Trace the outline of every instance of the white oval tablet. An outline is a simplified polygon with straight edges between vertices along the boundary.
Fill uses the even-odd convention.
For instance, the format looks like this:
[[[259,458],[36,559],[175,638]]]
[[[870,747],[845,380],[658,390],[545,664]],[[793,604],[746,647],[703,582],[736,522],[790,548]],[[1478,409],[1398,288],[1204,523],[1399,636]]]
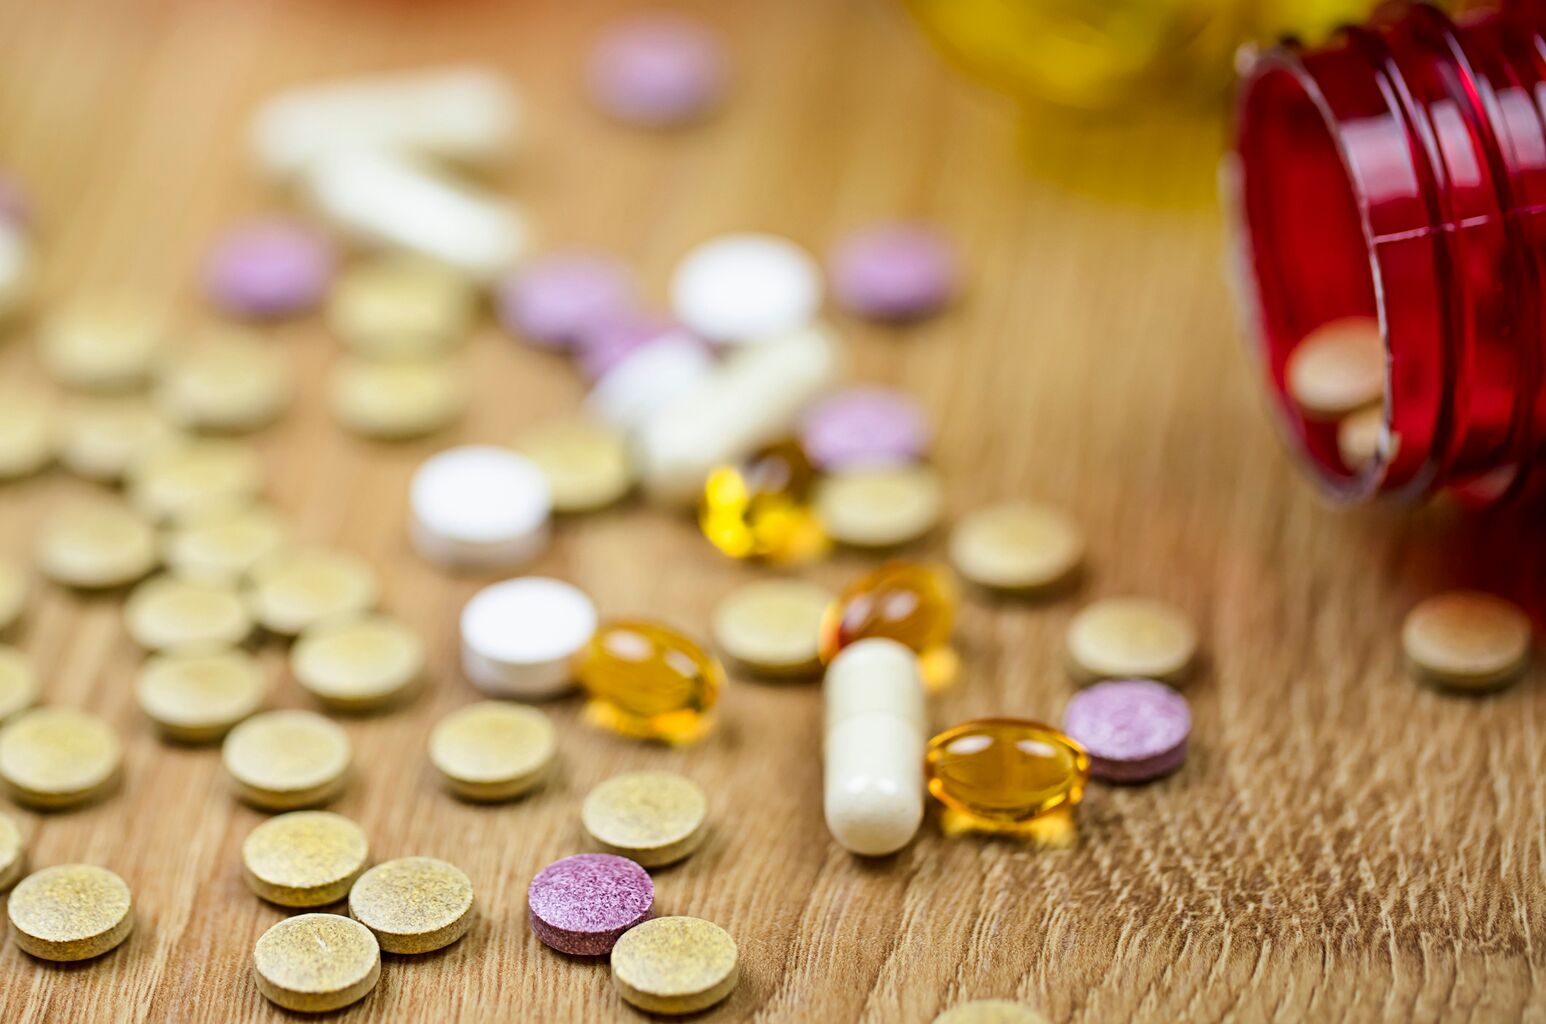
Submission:
[[[745,233],[725,235],[705,242],[690,250],[677,266],[670,285],[674,313],[684,325],[704,337],[723,342],[742,343],[796,331],[813,321],[823,297],[819,266],[803,248],[784,238],[769,234]]]
[[[566,582],[542,577],[524,577],[497,583],[478,592],[463,609],[460,625],[464,674],[476,685],[490,695],[523,698],[540,698],[558,695],[572,686],[573,660],[597,629],[598,617],[593,603],[582,591]]]
[[[712,374],[715,362],[705,345],[684,334],[660,339],[631,354],[601,377],[586,400],[587,410],[598,419],[622,429],[635,429],[656,413],[668,407],[703,384]]]
[[[470,445],[445,450],[422,463],[411,484],[412,537],[417,550],[429,560],[447,565],[486,568],[514,568],[539,554],[547,540],[551,501],[547,479],[533,460],[505,448],[483,445]]]

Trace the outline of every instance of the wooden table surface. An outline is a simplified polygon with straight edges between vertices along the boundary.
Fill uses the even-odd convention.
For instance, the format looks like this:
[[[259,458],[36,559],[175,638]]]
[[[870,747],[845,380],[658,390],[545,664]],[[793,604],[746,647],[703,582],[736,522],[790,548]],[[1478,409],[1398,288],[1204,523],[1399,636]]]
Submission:
[[[122,285],[171,299],[200,322],[194,275],[203,245],[220,224],[282,202],[251,173],[241,135],[252,104],[276,88],[322,75],[480,58],[518,77],[530,98],[528,145],[495,183],[530,205],[548,242],[606,245],[637,263],[653,296],[686,246],[723,229],[775,229],[820,249],[851,225],[900,214],[938,220],[964,247],[969,291],[948,316],[899,332],[836,320],[855,348],[855,377],[905,387],[929,407],[954,514],[1006,495],[1063,503],[1088,529],[1092,572],[1076,596],[1032,606],[967,597],[958,628],[964,677],[930,707],[935,727],[990,713],[1057,720],[1073,688],[1060,667],[1060,639],[1074,610],[1095,596],[1134,593],[1172,599],[1197,619],[1208,659],[1188,689],[1196,721],[1185,770],[1151,787],[1091,789],[1075,850],[1047,851],[994,839],[943,839],[932,816],[909,849],[881,861],[856,860],[832,843],[821,820],[818,687],[732,681],[715,736],[679,752],[589,731],[572,699],[549,706],[562,731],[561,771],[547,788],[513,805],[470,807],[443,793],[423,753],[432,722],[477,696],[456,668],[456,613],[483,579],[450,578],[413,555],[404,536],[405,483],[421,458],[453,442],[498,441],[578,403],[579,379],[560,360],[516,346],[486,323],[466,352],[476,403],[457,430],[401,447],[362,443],[333,427],[322,405],[321,372],[338,348],[315,320],[273,332],[297,368],[298,401],[283,422],[259,435],[271,495],[303,536],[369,557],[385,581],[384,607],[422,629],[433,655],[433,687],[405,710],[346,723],[361,770],[336,809],[364,825],[377,858],[434,854],[459,863],[476,882],[480,917],[469,937],[437,956],[388,959],[376,992],[342,1016],[352,1020],[634,1021],[602,966],[554,955],[525,926],[524,886],[543,864],[584,848],[576,810],[589,786],[625,768],[675,768],[700,780],[711,796],[712,838],[692,859],[657,875],[659,910],[714,919],[736,936],[744,963],[740,988],[706,1020],[914,1022],[970,997],[1011,997],[1036,1005],[1053,1021],[1546,1019],[1546,731],[1536,679],[1484,700],[1440,695],[1405,679],[1396,643],[1401,616],[1416,599],[1442,586],[1483,583],[1540,606],[1546,567],[1526,513],[1465,518],[1442,506],[1414,513],[1325,509],[1278,448],[1239,346],[1223,275],[1222,223],[1210,205],[1186,202],[1210,187],[1215,129],[1186,131],[1155,119],[1107,164],[1110,147],[1043,128],[1026,139],[1011,107],[954,77],[892,3],[858,0],[700,5],[735,49],[736,89],[722,116],[696,130],[653,136],[606,123],[585,107],[575,81],[586,42],[611,11],[606,4],[13,0],[0,5],[0,161],[32,184],[40,203],[45,297]],[[130,683],[141,657],[122,630],[119,597],[85,598],[40,581],[16,642],[39,668],[48,700],[108,717],[126,742],[125,785],[97,806],[45,816],[18,810],[36,866],[83,860],[112,867],[134,888],[138,926],[125,947],[92,963],[57,967],[0,947],[0,1020],[45,1021],[276,1019],[249,977],[253,941],[285,913],[252,897],[239,876],[239,844],[263,816],[230,798],[214,750],[164,746],[134,706]],[[761,571],[719,557],[682,517],[637,505],[563,524],[535,570],[579,582],[608,614],[656,614],[702,637],[715,600]],[[55,471],[0,491],[0,554],[27,560],[36,526],[58,502],[92,489]],[[3,377],[43,385],[25,326],[0,351]],[[277,645],[267,647],[277,706],[305,706]],[[806,572],[836,587],[870,563],[845,556]]]

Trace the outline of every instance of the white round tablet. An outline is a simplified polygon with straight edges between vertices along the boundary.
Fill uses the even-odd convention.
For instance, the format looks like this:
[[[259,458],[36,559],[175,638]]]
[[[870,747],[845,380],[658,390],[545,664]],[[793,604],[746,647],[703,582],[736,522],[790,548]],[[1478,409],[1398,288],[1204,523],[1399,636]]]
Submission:
[[[598,616],[592,601],[581,590],[563,581],[540,577],[523,577],[495,584],[478,592],[462,610],[461,625],[463,671],[474,684],[489,695],[520,698],[542,698],[558,695],[572,686],[574,657],[586,646],[597,628]]]
[[[713,372],[714,360],[703,343],[683,334],[670,336],[651,343],[630,355],[603,375],[586,400],[586,407],[592,415],[610,425],[627,430],[637,428],[647,419],[701,385]]]
[[[483,568],[513,568],[534,558],[546,544],[552,500],[545,475],[533,460],[500,446],[470,445],[445,450],[424,462],[413,477],[410,496],[413,541],[422,556],[442,564]]]
[[[723,342],[741,343],[789,333],[811,324],[823,298],[819,266],[803,248],[784,238],[768,234],[745,233],[725,235],[702,243],[688,252],[676,267],[671,283],[671,297],[675,315],[685,326],[704,337]]]

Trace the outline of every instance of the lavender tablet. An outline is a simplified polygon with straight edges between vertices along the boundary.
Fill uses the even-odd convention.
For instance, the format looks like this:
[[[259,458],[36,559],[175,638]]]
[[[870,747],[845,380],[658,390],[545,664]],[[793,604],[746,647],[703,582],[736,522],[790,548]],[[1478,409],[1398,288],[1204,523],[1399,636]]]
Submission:
[[[550,864],[535,877],[528,889],[529,920],[533,931],[541,941],[560,952],[584,956],[605,956],[624,932],[651,917],[654,895],[653,884],[647,872],[635,862],[620,856],[598,853],[569,856]]]
[[[626,122],[648,126],[667,126],[695,120],[719,103],[725,85],[725,61],[718,36],[700,22],[675,14],[650,14],[627,19],[610,28],[597,43],[590,56],[587,72],[589,90],[595,103],[608,114]]]
[[[898,222],[875,225],[852,233],[833,249],[828,265],[832,292],[838,304],[858,315],[883,321],[904,321],[920,319],[941,309],[954,295],[957,283],[957,262],[952,246],[939,232],[923,224]]]
[[[1077,693],[1068,703],[1064,717],[1064,731],[1087,749],[1092,776],[1108,781],[1131,783],[1148,781],[1176,771],[1184,761],[1191,720],[1186,698],[1165,684],[1151,680],[1131,679],[1099,682]]]
[[[531,261],[502,282],[497,293],[497,311],[504,326],[515,335],[545,348],[568,348],[593,329],[622,317],[632,306],[634,290],[629,270],[620,261],[603,254],[575,250],[559,252]]]
[[[327,239],[319,232],[299,222],[278,218],[253,221],[237,226],[218,238],[206,258],[205,281],[207,295],[220,309],[238,316],[259,319],[279,318],[305,312],[320,302],[332,279],[337,260]]]
[[[819,402],[808,411],[801,423],[801,442],[809,458],[818,468],[830,472],[862,466],[912,462],[922,457],[928,446],[928,429],[924,413],[914,400],[901,392],[879,387],[855,387],[840,391]]]

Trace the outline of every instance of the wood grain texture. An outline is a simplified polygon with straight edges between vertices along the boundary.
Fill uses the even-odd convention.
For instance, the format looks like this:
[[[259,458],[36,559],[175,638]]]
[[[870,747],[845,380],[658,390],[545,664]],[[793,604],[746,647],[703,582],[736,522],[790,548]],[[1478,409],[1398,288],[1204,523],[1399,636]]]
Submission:
[[[482,328],[465,355],[477,391],[474,411],[454,433],[402,447],[365,444],[333,428],[322,406],[321,372],[337,348],[315,321],[276,330],[302,384],[295,410],[261,437],[272,495],[304,536],[367,556],[385,579],[385,607],[423,629],[434,659],[434,686],[405,711],[347,722],[361,772],[336,809],[364,825],[377,858],[426,853],[456,861],[476,882],[480,917],[468,938],[429,958],[389,958],[376,993],[341,1017],[353,1020],[631,1021],[602,966],[565,959],[537,944],[525,924],[524,887],[541,865],[582,848],[578,802],[591,785],[624,768],[677,768],[705,783],[714,833],[694,858],[657,874],[660,910],[714,919],[741,943],[744,981],[706,1020],[919,1022],[968,997],[1024,998],[1056,1021],[1546,1020],[1546,726],[1535,679],[1489,699],[1452,698],[1413,686],[1398,663],[1398,623],[1414,600],[1443,585],[1482,584],[1546,604],[1546,564],[1530,516],[1326,510],[1294,473],[1264,418],[1226,299],[1220,218],[1178,201],[1209,188],[1214,132],[1152,123],[1120,149],[1143,205],[1087,193],[1110,174],[1098,145],[1041,131],[1023,141],[1014,111],[953,77],[892,4],[871,0],[701,4],[736,49],[736,92],[722,118],[683,134],[646,135],[608,124],[587,110],[576,88],[580,54],[612,4],[271,0],[6,0],[0,7],[0,158],[39,192],[48,296],[120,284],[170,298],[199,321],[194,272],[202,245],[221,223],[281,201],[250,174],[242,149],[243,121],[259,96],[316,76],[477,57],[509,70],[530,93],[530,146],[495,182],[530,203],[549,241],[607,245],[636,262],[657,299],[673,259],[694,241],[727,228],[777,229],[820,249],[848,226],[897,213],[938,219],[964,246],[970,292],[950,315],[901,333],[840,322],[856,349],[856,377],[905,386],[930,408],[955,513],[1008,494],[1055,499],[1089,530],[1093,570],[1077,596],[1038,606],[968,600],[959,625],[965,677],[930,709],[936,727],[989,712],[1057,720],[1073,687],[1060,668],[1061,635],[1075,608],[1092,597],[1133,592],[1172,599],[1197,617],[1209,662],[1191,685],[1195,749],[1181,774],[1151,787],[1091,791],[1076,850],[1045,853],[998,840],[943,840],[933,820],[901,855],[864,863],[835,848],[821,823],[817,687],[733,682],[714,738],[685,752],[638,745],[585,729],[572,699],[550,707],[562,730],[561,773],[546,789],[515,805],[469,807],[442,792],[423,753],[432,722],[475,696],[456,668],[456,612],[482,580],[445,577],[412,555],[404,534],[405,482],[419,459],[454,440],[497,441],[577,403],[581,387],[567,366]],[[105,714],[127,741],[126,785],[111,800],[78,812],[21,818],[35,865],[85,860],[117,869],[135,890],[140,925],[123,949],[92,963],[58,968],[0,947],[0,1018],[8,1022],[279,1020],[249,978],[252,943],[282,912],[253,898],[240,880],[238,844],[262,816],[230,799],[213,750],[165,747],[134,708],[129,684],[138,661],[112,598],[84,598],[41,583],[17,642],[42,670],[49,701]],[[536,570],[580,582],[607,613],[652,612],[702,636],[714,601],[757,571],[719,558],[684,520],[645,507],[564,523]],[[0,491],[0,554],[27,559],[37,523],[83,484],[55,472]],[[42,382],[25,330],[0,349],[5,378]],[[275,646],[265,650],[280,706],[307,706]],[[845,556],[808,574],[836,586],[867,564]],[[1021,144],[1062,175],[1027,175]]]

